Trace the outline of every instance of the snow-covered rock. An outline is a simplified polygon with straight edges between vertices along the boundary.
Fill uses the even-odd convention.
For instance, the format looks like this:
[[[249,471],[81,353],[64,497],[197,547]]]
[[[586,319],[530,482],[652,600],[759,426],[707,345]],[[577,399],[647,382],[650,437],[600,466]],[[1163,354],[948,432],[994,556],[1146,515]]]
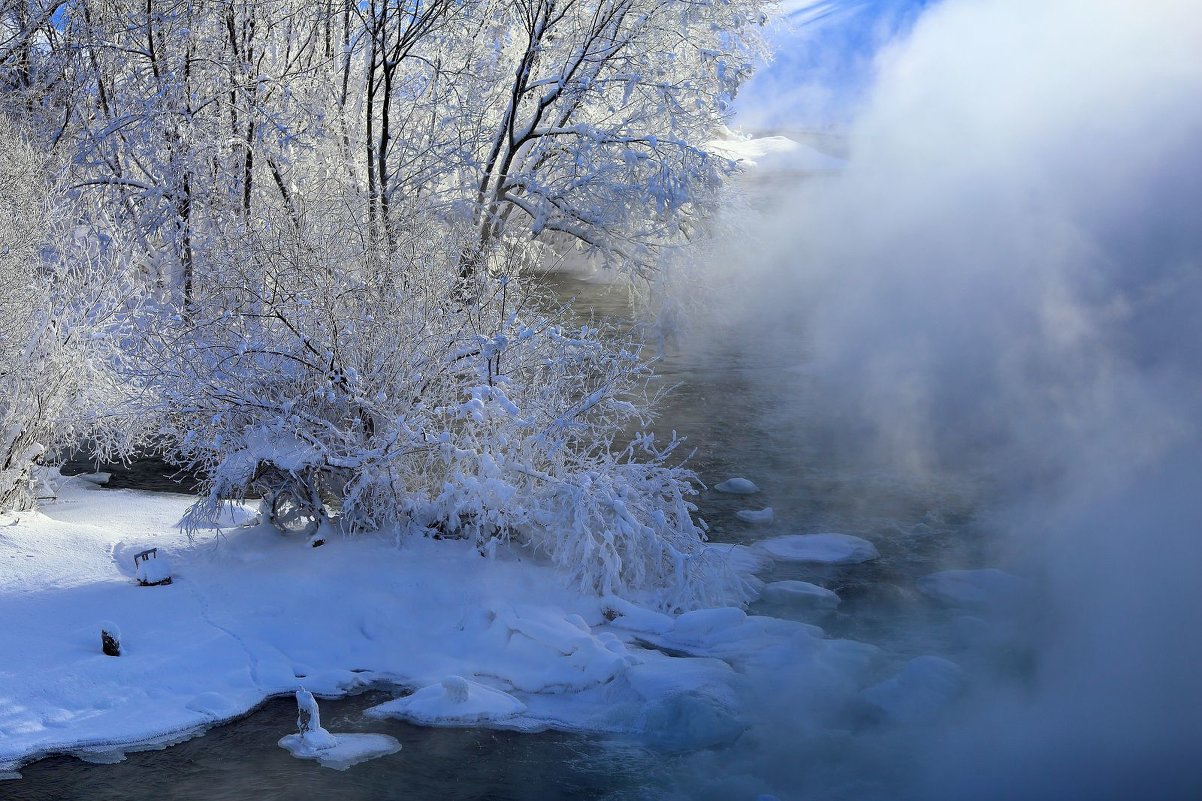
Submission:
[[[740,477],[734,477],[720,483],[715,486],[715,490],[722,493],[743,495],[752,494],[759,492],[758,486],[748,479]]]
[[[862,697],[879,710],[884,717],[895,722],[913,723],[926,721],[938,716],[955,698],[963,688],[962,668],[949,660],[934,656],[922,656],[909,661],[898,674],[862,691]]]
[[[878,558],[880,554],[872,543],[864,539],[850,535],[835,533],[821,533],[804,535],[786,535],[760,541],[754,546],[776,560],[830,564],[854,564]]]
[[[993,607],[1010,603],[1017,599],[1022,589],[1022,580],[1016,576],[996,568],[939,571],[918,579],[917,586],[922,593],[935,600],[951,605],[974,607]]]
[[[424,687],[411,695],[369,708],[363,714],[377,718],[398,718],[429,726],[469,726],[488,721],[499,721],[525,712],[526,706],[512,695],[457,676],[449,676],[438,683]]]
[[[840,602],[839,596],[833,591],[811,583],[797,580],[785,580],[766,584],[761,593],[761,599],[765,602],[784,605],[827,609],[836,607]]]
[[[757,524],[762,524],[771,523],[774,519],[774,511],[771,506],[758,510],[740,510],[736,512],[736,517],[745,522]]]

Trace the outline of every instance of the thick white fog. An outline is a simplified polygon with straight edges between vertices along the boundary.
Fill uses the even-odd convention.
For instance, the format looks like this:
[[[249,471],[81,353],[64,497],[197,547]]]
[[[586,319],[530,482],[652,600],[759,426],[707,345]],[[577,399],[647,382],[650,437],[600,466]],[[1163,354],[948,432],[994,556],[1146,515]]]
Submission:
[[[959,799],[1202,798],[1202,437],[1202,4],[1192,0],[947,0],[924,11],[911,33],[880,53],[875,86],[851,128],[849,166],[840,176],[808,180],[771,217],[760,251],[726,261],[745,305],[738,325],[756,336],[744,346],[792,365],[803,342],[831,410],[862,420],[885,458],[906,471],[986,472],[998,563],[1030,579],[1024,640],[1035,656],[1028,680],[977,682],[959,708],[907,749],[917,785],[903,791],[916,797]]]

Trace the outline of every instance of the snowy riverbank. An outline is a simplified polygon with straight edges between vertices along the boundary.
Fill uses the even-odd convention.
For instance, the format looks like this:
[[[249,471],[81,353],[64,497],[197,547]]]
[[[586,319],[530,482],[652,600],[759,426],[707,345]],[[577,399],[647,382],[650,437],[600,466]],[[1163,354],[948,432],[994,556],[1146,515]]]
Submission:
[[[560,576],[525,553],[510,550],[485,559],[465,542],[389,537],[334,538],[317,549],[253,523],[252,511],[236,507],[223,533],[204,532],[191,541],[177,528],[189,496],[104,490],[78,477],[64,480],[57,499],[40,510],[0,519],[0,618],[5,621],[4,655],[0,675],[0,773],[50,753],[70,753],[95,762],[119,760],[123,751],[162,746],[244,714],[269,697],[305,688],[319,695],[338,696],[371,685],[421,691],[458,675],[493,691],[487,716],[469,705],[423,703],[412,719],[428,725],[483,725],[522,730],[559,729],[629,733],[670,751],[730,742],[744,731],[739,699],[749,672],[788,665],[844,681],[863,672],[875,649],[856,643],[824,639],[820,628],[796,622],[750,615],[733,608],[697,611],[676,618],[567,590]],[[172,585],[138,587],[132,556],[150,546],[172,562]],[[114,622],[121,632],[122,656],[101,654],[101,622]],[[749,568],[758,562],[743,549],[730,560]]]

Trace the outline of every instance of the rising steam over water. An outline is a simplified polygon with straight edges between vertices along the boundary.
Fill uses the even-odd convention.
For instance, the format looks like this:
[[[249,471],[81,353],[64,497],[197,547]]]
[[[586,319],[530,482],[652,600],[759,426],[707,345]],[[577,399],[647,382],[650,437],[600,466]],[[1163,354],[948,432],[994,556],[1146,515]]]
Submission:
[[[963,475],[984,475],[992,561],[1028,580],[1021,607],[990,626],[1008,629],[1011,645],[968,665],[968,690],[956,706],[922,729],[856,733],[854,722],[829,723],[825,739],[812,740],[797,722],[815,702],[785,676],[765,698],[756,747],[776,753],[729,753],[710,766],[710,776],[759,771],[776,776],[775,790],[808,798],[1184,799],[1202,796],[1202,375],[1202,5],[1194,0],[947,0],[926,10],[909,34],[879,55],[877,83],[852,126],[849,167],[838,177],[809,180],[752,231],[761,243],[716,257],[712,283],[723,287],[724,314],[710,329],[746,331],[738,346],[761,362],[793,366],[803,352],[818,393],[801,391],[789,370],[757,373],[779,402],[771,413],[855,421],[861,440],[899,474],[939,481]],[[841,777],[797,790],[797,762],[827,758],[845,761]],[[988,663],[1017,652],[1028,656],[1023,671],[993,670]]]

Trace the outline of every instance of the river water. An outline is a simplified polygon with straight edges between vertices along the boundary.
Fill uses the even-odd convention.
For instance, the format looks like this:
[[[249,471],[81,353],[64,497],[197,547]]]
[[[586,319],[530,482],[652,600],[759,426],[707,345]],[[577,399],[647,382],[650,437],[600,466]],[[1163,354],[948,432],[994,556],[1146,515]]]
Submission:
[[[663,382],[675,385],[655,428],[685,433],[694,452],[690,463],[709,487],[736,474],[756,481],[762,492],[749,498],[704,491],[697,501],[713,540],[742,543],[780,534],[837,531],[871,539],[882,558],[866,564],[835,568],[779,563],[764,579],[802,579],[836,590],[843,600],[837,611],[803,613],[756,603],[749,612],[785,616],[820,625],[831,635],[880,646],[886,663],[900,665],[915,655],[953,653],[957,648],[951,612],[924,598],[914,587],[917,578],[943,567],[973,567],[986,563],[988,538],[977,515],[984,486],[968,473],[917,476],[878,456],[857,420],[830,413],[821,382],[808,374],[804,350],[789,364],[757,363],[755,355],[719,345],[668,347],[658,366]],[[274,699],[249,716],[162,751],[132,753],[119,765],[90,765],[66,756],[45,759],[22,768],[23,779],[0,783],[0,797],[7,799],[113,798],[142,799],[549,799],[697,797],[688,784],[712,780],[698,773],[698,759],[710,767],[738,754],[660,754],[621,739],[559,733],[519,734],[478,729],[433,730],[396,722],[364,721],[359,712],[383,697],[376,692],[322,703],[323,719],[332,731],[382,731],[402,741],[403,751],[338,773],[291,757],[275,743],[296,724],[292,698]],[[854,798],[865,780],[883,797],[897,777],[899,752],[887,754],[849,735],[861,723],[846,721],[800,756],[786,750],[764,759],[792,759],[811,766],[796,798]],[[625,291],[563,273],[545,277],[556,295],[571,302],[576,313],[629,319],[630,307]],[[147,461],[129,470],[112,465],[114,485],[160,490],[180,487],[161,463]],[[754,526],[737,519],[735,511],[771,505],[777,511],[774,523]]]

